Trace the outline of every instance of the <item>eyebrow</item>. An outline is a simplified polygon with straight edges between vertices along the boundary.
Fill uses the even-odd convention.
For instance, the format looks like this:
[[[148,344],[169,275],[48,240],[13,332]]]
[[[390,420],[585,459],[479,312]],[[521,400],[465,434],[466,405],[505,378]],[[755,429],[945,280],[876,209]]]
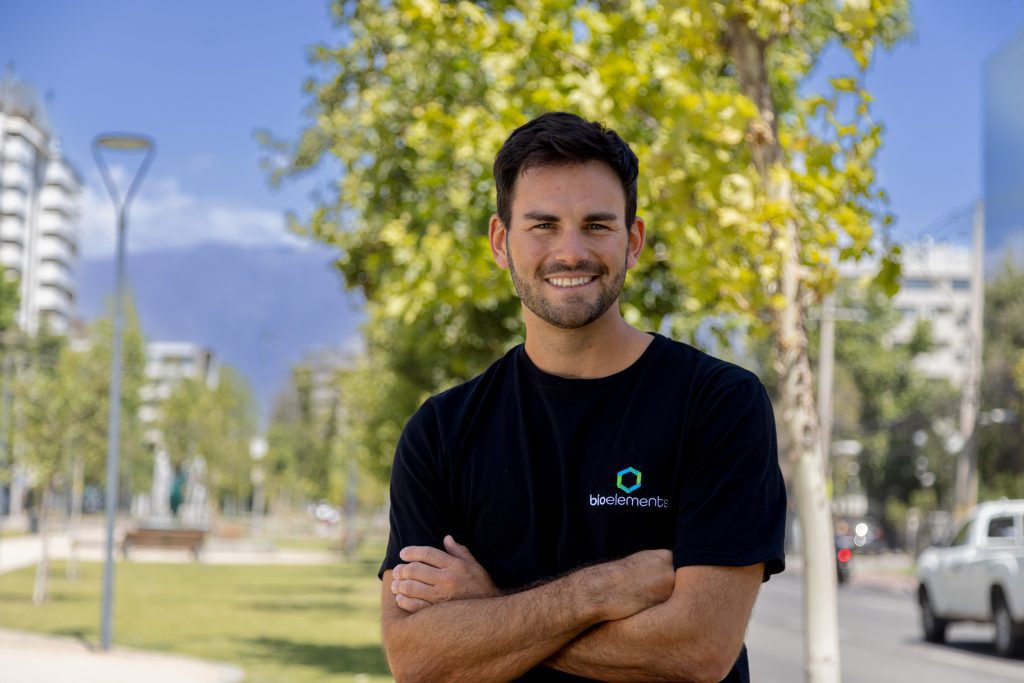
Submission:
[[[559,216],[541,211],[529,211],[522,215],[526,220],[533,220],[547,222],[561,222]],[[584,222],[590,222],[613,221],[618,220],[618,215],[613,212],[594,212],[584,216]]]

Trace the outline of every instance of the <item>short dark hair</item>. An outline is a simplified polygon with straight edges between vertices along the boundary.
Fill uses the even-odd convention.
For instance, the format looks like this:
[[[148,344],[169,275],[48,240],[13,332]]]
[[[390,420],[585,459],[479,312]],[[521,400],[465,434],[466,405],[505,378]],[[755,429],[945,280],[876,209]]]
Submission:
[[[516,182],[522,173],[531,168],[577,164],[592,161],[604,162],[619,176],[626,199],[625,218],[627,229],[631,229],[637,211],[637,181],[639,170],[638,158],[617,133],[597,122],[590,122],[574,114],[563,112],[550,112],[537,117],[511,132],[496,156],[493,169],[496,186],[498,216],[507,228],[511,223],[511,210]]]

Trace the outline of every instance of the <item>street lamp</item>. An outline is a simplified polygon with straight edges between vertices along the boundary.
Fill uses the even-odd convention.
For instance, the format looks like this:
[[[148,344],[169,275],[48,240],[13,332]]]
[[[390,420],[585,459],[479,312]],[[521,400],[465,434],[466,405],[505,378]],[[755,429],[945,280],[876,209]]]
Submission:
[[[124,247],[128,209],[152,160],[155,150],[155,143],[150,137],[134,134],[99,134],[93,141],[92,152],[112,200],[117,216],[115,300],[111,377],[109,391],[109,409],[106,490],[106,524],[105,557],[101,625],[101,646],[103,650],[110,650],[112,634],[113,562],[114,531],[119,479],[119,447],[121,400],[124,274]],[[108,153],[144,154],[132,180],[126,195],[122,198],[104,156],[104,150]]]

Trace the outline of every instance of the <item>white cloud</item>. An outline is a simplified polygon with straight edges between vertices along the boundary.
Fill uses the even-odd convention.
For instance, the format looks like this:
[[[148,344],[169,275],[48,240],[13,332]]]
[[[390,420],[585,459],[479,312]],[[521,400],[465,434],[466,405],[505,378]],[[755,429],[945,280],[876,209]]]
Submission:
[[[283,211],[258,208],[214,197],[202,197],[185,192],[175,178],[150,177],[145,180],[129,210],[127,249],[134,252],[173,248],[184,248],[206,242],[218,242],[244,246],[303,245],[304,241],[287,230]],[[79,227],[79,249],[84,257],[108,256],[114,253],[116,225],[113,206],[105,187],[97,176],[92,185],[83,189]],[[120,191],[127,187],[127,175],[122,168],[113,168],[113,175]]]

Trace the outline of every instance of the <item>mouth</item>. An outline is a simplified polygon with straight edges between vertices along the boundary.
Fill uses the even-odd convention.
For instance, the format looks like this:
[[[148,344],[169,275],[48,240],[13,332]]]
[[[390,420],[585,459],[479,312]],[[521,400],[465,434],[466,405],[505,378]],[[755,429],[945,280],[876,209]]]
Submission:
[[[588,275],[584,276],[564,277],[550,277],[545,280],[550,284],[559,288],[574,288],[583,286],[595,280],[597,276]]]

